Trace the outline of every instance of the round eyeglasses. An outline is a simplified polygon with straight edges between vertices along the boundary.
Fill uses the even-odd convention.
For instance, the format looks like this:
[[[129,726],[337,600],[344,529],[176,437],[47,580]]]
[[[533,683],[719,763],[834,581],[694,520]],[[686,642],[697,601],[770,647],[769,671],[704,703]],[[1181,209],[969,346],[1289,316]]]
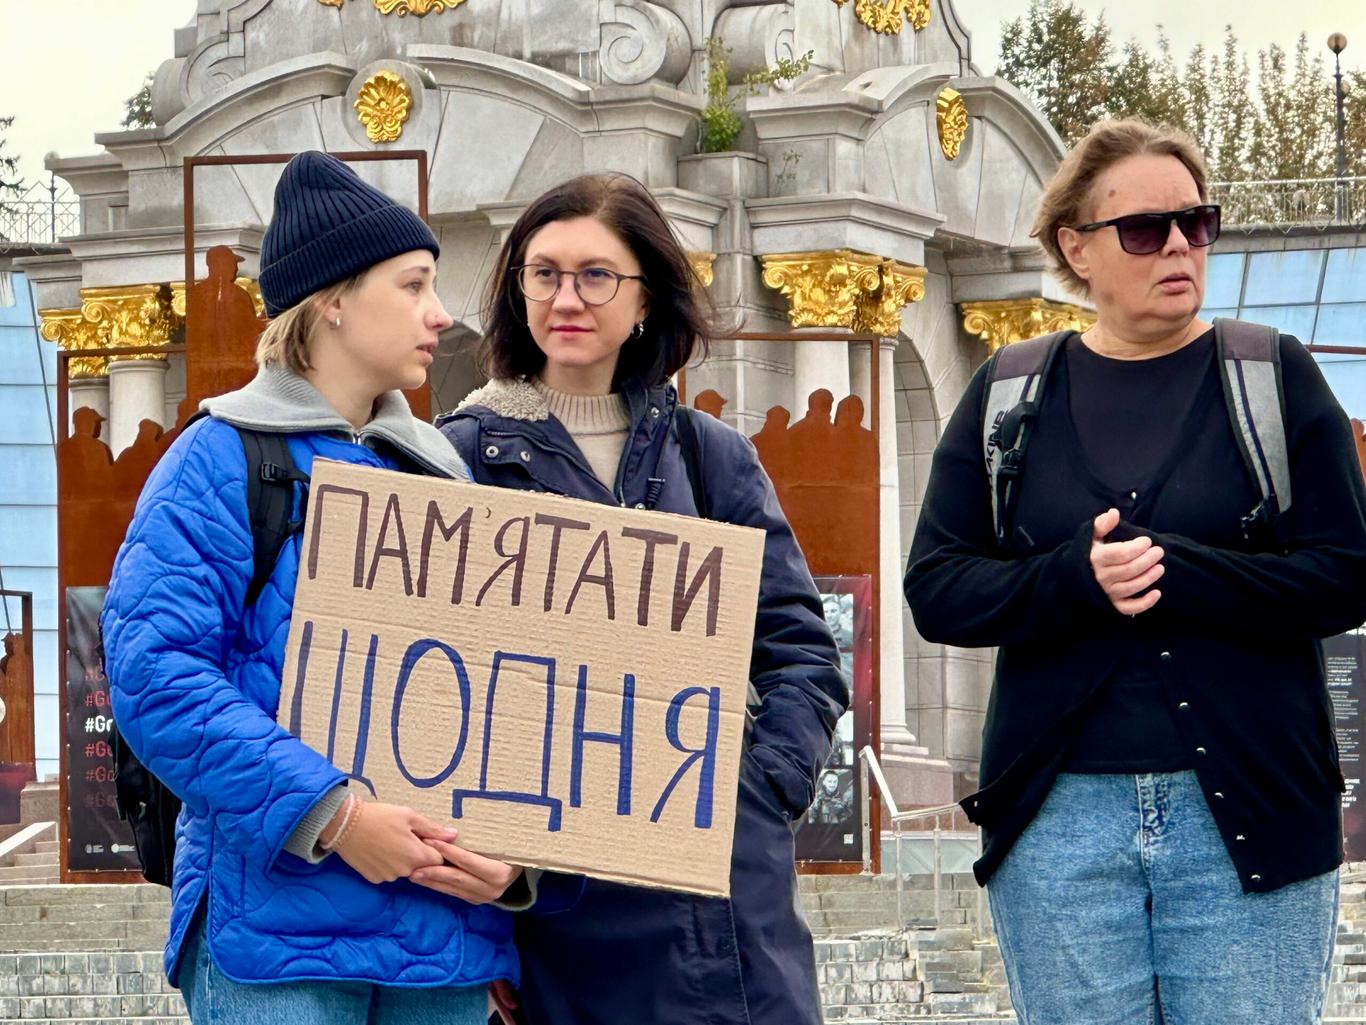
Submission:
[[[551,266],[536,264],[528,264],[513,268],[519,288],[527,299],[536,302],[546,302],[552,300],[559,292],[563,278],[567,275],[573,280],[575,292],[584,304],[591,306],[605,305],[614,299],[623,280],[645,281],[643,276],[622,274],[603,268],[591,267],[576,271],[563,271]]]
[[[1130,255],[1148,255],[1159,251],[1165,246],[1170,235],[1171,224],[1175,222],[1188,243],[1194,247],[1207,247],[1219,238],[1221,223],[1221,207],[1214,204],[1204,204],[1177,211],[1133,214],[1075,227],[1078,232],[1091,232],[1112,226],[1116,228],[1121,248]]]

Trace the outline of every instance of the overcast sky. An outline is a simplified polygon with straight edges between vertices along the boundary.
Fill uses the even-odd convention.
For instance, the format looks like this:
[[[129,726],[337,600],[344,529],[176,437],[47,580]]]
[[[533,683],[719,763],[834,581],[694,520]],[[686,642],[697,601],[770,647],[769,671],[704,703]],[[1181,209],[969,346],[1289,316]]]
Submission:
[[[42,168],[43,155],[50,150],[68,156],[96,152],[93,133],[119,128],[125,99],[138,90],[144,75],[172,54],[172,30],[190,21],[196,6],[194,0],[0,0],[0,116],[15,115],[4,152],[21,157],[21,172],[30,182],[47,179]],[[1332,31],[1343,31],[1351,41],[1343,56],[1346,67],[1366,69],[1366,0],[1194,0],[1145,0],[1141,3],[1075,0],[1092,15],[1104,12],[1118,40],[1133,36],[1149,46],[1156,40],[1156,24],[1163,24],[1181,55],[1197,43],[1218,44],[1229,21],[1250,52],[1274,42],[1290,48],[1301,30],[1309,33],[1311,43],[1326,54],[1325,40]],[[1027,8],[1027,0],[955,0],[959,17],[973,34],[973,60],[988,73],[995,69],[1001,23],[1018,16]],[[483,0],[471,0],[460,13],[476,16]],[[561,0],[568,5],[592,0]]]

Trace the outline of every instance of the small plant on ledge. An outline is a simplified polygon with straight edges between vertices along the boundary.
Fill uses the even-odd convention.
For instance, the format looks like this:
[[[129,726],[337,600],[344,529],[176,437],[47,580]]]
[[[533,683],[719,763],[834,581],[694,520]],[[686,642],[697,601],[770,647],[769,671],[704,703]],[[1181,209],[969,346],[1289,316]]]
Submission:
[[[735,106],[741,93],[731,91],[728,77],[730,49],[718,38],[710,36],[704,45],[707,62],[706,89],[707,102],[699,116],[698,151],[703,154],[730,151],[743,128],[743,121]],[[774,65],[746,74],[741,82],[748,95],[757,95],[761,86],[772,86],[795,80],[809,69],[815,52],[810,50],[798,59],[780,58]]]

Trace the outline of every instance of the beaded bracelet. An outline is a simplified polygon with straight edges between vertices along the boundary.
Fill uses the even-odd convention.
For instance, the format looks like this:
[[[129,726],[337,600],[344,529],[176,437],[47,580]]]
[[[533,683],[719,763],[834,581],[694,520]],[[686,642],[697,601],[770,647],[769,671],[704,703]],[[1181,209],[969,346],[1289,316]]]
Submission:
[[[324,851],[332,851],[336,849],[359,816],[359,800],[349,793],[344,800],[342,811],[342,824],[329,842],[318,841],[320,848]]]

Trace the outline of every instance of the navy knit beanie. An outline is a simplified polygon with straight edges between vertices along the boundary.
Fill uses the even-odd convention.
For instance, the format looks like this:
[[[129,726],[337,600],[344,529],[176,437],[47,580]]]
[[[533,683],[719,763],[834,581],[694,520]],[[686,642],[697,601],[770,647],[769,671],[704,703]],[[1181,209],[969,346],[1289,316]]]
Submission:
[[[323,288],[346,279],[378,263],[407,252],[424,248],[439,257],[439,246],[429,227],[413,212],[366,183],[341,161],[320,151],[305,151],[292,158],[285,168],[276,187],[273,216],[264,236],[260,256],[259,285],[269,318],[275,316]]]

